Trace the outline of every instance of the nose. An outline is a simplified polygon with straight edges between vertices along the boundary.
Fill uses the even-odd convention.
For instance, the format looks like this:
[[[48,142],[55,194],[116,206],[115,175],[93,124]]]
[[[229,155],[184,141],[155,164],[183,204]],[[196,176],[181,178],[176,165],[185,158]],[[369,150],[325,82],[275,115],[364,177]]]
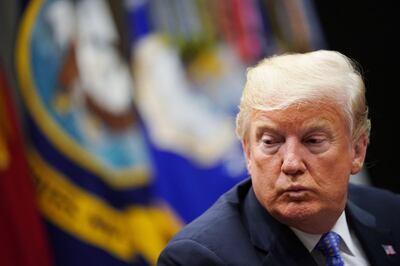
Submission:
[[[304,161],[302,146],[301,142],[297,141],[298,140],[287,139],[282,150],[281,149],[282,155],[282,162],[281,169],[284,174],[291,176],[298,176],[303,174],[306,170],[306,165]]]

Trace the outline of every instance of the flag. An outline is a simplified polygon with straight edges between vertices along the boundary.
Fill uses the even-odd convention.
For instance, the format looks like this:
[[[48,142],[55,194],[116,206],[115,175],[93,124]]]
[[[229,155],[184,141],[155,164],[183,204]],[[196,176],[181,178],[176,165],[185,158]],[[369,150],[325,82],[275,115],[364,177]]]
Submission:
[[[396,252],[393,247],[392,245],[382,245],[383,248],[386,254],[386,255],[391,256],[396,254]]]
[[[152,173],[139,118],[136,113],[132,98],[133,86],[129,70],[116,48],[119,41],[107,3],[100,0],[71,1],[67,0],[38,0],[30,2],[22,22],[17,42],[17,60],[18,80],[20,84],[28,135],[31,143],[29,151],[29,162],[33,171],[40,211],[46,222],[46,226],[56,265],[155,265],[158,255],[167,242],[180,227],[180,223],[164,202],[154,194]]]
[[[45,266],[52,265],[48,244],[43,222],[38,212],[36,198],[34,192],[32,176],[26,160],[25,148],[22,133],[14,103],[6,77],[5,72],[0,63],[0,236],[0,260],[2,265],[17,266],[21,265],[32,266]]]
[[[234,116],[244,82],[245,67],[232,49],[223,43],[217,42],[211,38],[212,34],[207,27],[202,28],[195,2],[189,1],[154,1],[145,1],[137,2],[131,1],[132,5],[128,6],[127,11],[130,30],[132,37],[132,66],[136,88],[135,101],[139,112],[143,120],[147,145],[149,149],[154,171],[155,192],[166,201],[185,223],[190,222],[211,206],[218,197],[241,180],[247,177],[247,171],[240,144],[234,134]],[[157,25],[161,27],[176,26],[163,31]],[[153,14],[152,18],[161,21],[151,21],[147,14]],[[140,25],[153,25],[152,29]]]

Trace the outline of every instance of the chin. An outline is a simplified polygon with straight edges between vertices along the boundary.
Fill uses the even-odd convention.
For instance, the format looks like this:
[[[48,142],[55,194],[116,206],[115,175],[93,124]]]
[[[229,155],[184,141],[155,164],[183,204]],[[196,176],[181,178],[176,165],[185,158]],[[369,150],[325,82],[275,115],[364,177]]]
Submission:
[[[284,206],[278,206],[275,211],[271,211],[271,213],[276,219],[285,224],[296,227],[300,224],[307,223],[308,221],[316,219],[320,213],[320,208],[314,204],[301,202],[292,202],[282,205]]]
[[[343,210],[344,209],[330,207],[328,208],[316,202],[291,202],[284,204],[278,205],[275,210],[271,211],[272,216],[274,216],[280,222],[289,226],[294,227],[304,232],[314,234],[320,234],[329,230],[335,223]]]

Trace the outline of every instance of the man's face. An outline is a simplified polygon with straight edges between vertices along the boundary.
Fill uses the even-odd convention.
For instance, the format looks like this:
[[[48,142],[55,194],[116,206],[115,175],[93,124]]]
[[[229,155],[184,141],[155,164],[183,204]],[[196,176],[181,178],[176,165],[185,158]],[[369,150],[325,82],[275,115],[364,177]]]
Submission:
[[[356,145],[352,145],[348,128],[342,113],[332,104],[321,105],[307,104],[301,106],[297,105],[283,110],[265,111],[253,111],[247,137],[242,141],[256,196],[260,202],[276,219],[288,225],[310,233],[321,233],[330,229],[344,209],[347,197],[347,188],[350,174],[354,174],[360,170],[365,156],[366,146],[366,141],[358,141]]]

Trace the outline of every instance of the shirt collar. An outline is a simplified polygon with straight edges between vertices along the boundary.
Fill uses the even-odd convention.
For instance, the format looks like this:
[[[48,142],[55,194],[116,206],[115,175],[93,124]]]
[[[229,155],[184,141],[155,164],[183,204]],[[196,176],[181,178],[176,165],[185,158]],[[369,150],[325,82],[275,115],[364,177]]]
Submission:
[[[343,211],[339,218],[331,230],[338,234],[341,237],[343,245],[343,252],[347,252],[351,255],[354,255],[355,247],[352,239],[350,233],[346,219],[345,211]],[[315,247],[320,239],[322,235],[320,234],[311,234],[304,232],[292,227],[290,227],[295,234],[309,251],[312,252]]]

